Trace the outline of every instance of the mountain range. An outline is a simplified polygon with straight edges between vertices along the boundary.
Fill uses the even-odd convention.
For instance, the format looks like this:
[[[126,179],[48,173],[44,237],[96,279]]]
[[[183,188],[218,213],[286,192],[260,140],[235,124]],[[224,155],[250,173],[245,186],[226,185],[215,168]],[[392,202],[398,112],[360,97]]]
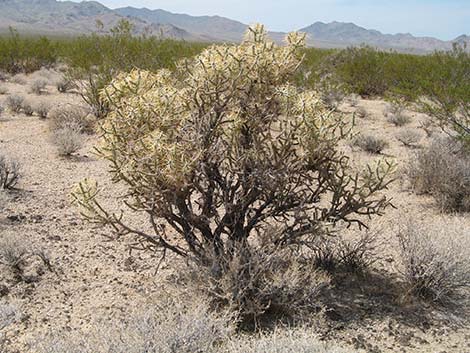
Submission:
[[[0,32],[6,32],[9,27],[13,27],[21,33],[39,33],[47,35],[75,35],[101,31],[105,32],[116,25],[123,18],[127,19],[133,24],[135,33],[149,33],[171,38],[192,41],[223,42],[239,42],[247,28],[246,24],[220,16],[192,16],[184,14],[175,14],[161,9],[155,10],[126,7],[113,10],[95,1],[86,1],[79,3],[68,1],[46,0],[0,0]],[[404,52],[424,53],[436,50],[446,50],[451,49],[454,43],[470,45],[470,36],[464,34],[451,41],[445,41],[430,37],[416,37],[408,33],[404,34],[384,34],[376,30],[366,29],[351,23],[336,22],[328,23],[316,22],[311,25],[299,30],[307,34],[307,43],[311,46],[327,48],[339,48],[365,44],[384,49],[392,49]],[[281,42],[286,33],[270,32],[270,37],[277,42]],[[97,23],[103,24],[98,29]]]

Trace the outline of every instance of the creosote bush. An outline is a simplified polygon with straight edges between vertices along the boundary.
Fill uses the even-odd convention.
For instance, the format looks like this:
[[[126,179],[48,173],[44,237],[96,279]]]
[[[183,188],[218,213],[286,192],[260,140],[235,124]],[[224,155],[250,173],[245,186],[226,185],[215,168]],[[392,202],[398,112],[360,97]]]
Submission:
[[[290,83],[300,65],[299,50],[304,46],[304,36],[294,33],[287,35],[287,46],[278,46],[268,40],[262,25],[249,29],[242,45],[213,45],[193,59],[180,62],[175,71],[161,70],[155,73],[135,70],[119,76],[101,92],[101,97],[111,108],[103,123],[103,143],[98,152],[111,163],[111,174],[114,181],[124,183],[128,190],[125,202],[133,212],[146,213],[151,231],[132,227],[119,215],[106,211],[99,203],[99,185],[89,179],[79,184],[73,194],[76,203],[81,206],[83,215],[91,221],[114,229],[117,235],[134,235],[143,247],[164,254],[169,251],[193,261],[203,269],[209,270],[214,281],[221,281],[231,273],[234,262],[241,264],[236,276],[247,276],[245,283],[258,283],[244,267],[258,258],[256,243],[269,235],[273,255],[278,256],[291,247],[308,245],[318,237],[330,234],[337,224],[363,225],[362,215],[380,215],[390,203],[380,192],[391,183],[392,164],[381,162],[356,175],[350,171],[348,158],[339,151],[338,143],[350,136],[351,127],[342,116],[328,110],[314,91],[301,90]],[[242,305],[248,316],[252,313]]]
[[[446,302],[464,299],[468,301],[470,297],[470,240],[468,231],[462,223],[457,220],[451,221],[443,218],[438,221],[430,222],[414,222],[410,220],[402,226],[398,234],[401,252],[402,267],[401,271],[409,287],[411,293],[436,302]]]
[[[16,113],[20,113],[24,102],[24,97],[17,95],[11,95],[9,96],[8,96],[5,102],[10,111]]]
[[[20,168],[19,163],[12,159],[6,157],[0,154],[0,189],[13,189],[17,184],[20,178]]]
[[[419,193],[425,193],[432,194],[441,208],[445,211],[451,212],[460,211],[466,212],[470,211],[470,159],[467,148],[461,143],[450,137],[445,138],[441,136],[433,139],[428,147],[422,149],[416,152],[409,162],[405,169],[405,173],[411,183],[412,188]]]
[[[364,151],[374,154],[379,154],[385,149],[389,146],[388,142],[382,138],[371,135],[357,135],[353,141],[353,145],[358,147]]]

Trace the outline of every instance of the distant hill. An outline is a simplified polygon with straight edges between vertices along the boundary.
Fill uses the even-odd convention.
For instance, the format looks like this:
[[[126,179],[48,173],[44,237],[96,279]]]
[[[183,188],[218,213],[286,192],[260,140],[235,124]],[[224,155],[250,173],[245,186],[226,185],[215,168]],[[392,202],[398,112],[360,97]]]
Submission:
[[[83,33],[90,33],[97,30],[96,23],[101,21],[104,33],[116,25],[123,18],[127,19],[134,24],[135,33],[149,33],[177,39],[193,41],[236,42],[241,41],[247,28],[246,24],[220,16],[192,16],[185,14],[176,14],[161,9],[153,10],[128,7],[112,10],[96,1],[86,1],[79,3],[68,1],[46,0],[0,0],[0,32],[5,32],[11,26],[24,33],[29,33],[75,35]],[[430,37],[416,37],[408,33],[404,34],[384,34],[376,30],[367,29],[351,23],[334,22],[330,23],[315,22],[311,25],[300,30],[308,34],[308,44],[315,47],[338,48],[365,44],[384,49],[392,49],[405,52],[424,53],[436,50],[446,50],[451,49],[453,44],[466,45],[470,50],[470,36],[462,35],[451,41],[444,41]],[[281,42],[286,34],[279,32],[270,32],[270,36],[277,42]]]
[[[351,23],[335,22],[327,23],[318,22],[299,30],[308,34],[314,41],[318,40],[344,46],[367,44],[373,46],[386,49],[392,49],[404,51],[427,52],[437,50],[447,50],[452,48],[453,41],[444,41],[430,37],[416,37],[408,33],[404,34],[384,34],[376,30],[369,30]],[[454,40],[460,42],[467,40],[468,36],[462,36]]]
[[[96,22],[100,21],[103,25],[104,32],[115,26],[124,17],[101,4],[97,2],[91,1],[78,3],[69,1],[43,0],[0,0],[0,31],[5,32],[11,26],[23,33],[29,33],[73,35],[86,33],[90,33],[97,30]],[[182,29],[170,24],[157,24],[149,23],[138,18],[132,18],[131,21],[134,25],[136,34],[146,32],[179,39],[192,40],[202,40]]]

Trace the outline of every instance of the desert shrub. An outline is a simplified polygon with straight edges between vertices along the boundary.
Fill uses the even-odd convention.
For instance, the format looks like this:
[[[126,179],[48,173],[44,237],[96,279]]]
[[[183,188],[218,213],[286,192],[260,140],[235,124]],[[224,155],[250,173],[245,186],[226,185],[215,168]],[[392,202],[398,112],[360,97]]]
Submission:
[[[193,297],[186,304],[173,300],[169,300],[146,308],[145,311],[133,313],[125,323],[111,323],[107,321],[95,325],[87,333],[73,332],[58,332],[35,342],[34,347],[39,353],[93,353],[98,352],[121,353],[170,353],[177,352],[186,353],[203,352],[212,353],[221,352],[219,347],[232,333],[234,328],[232,316],[211,311],[205,302]]]
[[[329,109],[336,110],[343,101],[345,96],[345,95],[341,90],[339,87],[323,87],[321,94],[322,99],[325,104]]]
[[[4,86],[0,85],[0,95],[4,95],[8,94],[8,89]]]
[[[24,114],[28,116],[32,116],[34,113],[34,109],[32,105],[29,101],[24,100],[21,106],[21,110]]]
[[[457,221],[453,222],[443,219],[435,222],[418,222],[410,220],[402,226],[398,234],[400,246],[402,267],[401,271],[407,284],[410,288],[410,292],[422,297],[443,302],[459,299],[470,293],[470,240],[466,225]]]
[[[410,181],[414,190],[419,193],[431,193],[444,211],[470,211],[470,158],[467,151],[461,143],[451,138],[446,138],[438,137],[433,140],[428,147],[416,152],[409,162],[405,169],[405,173]]]
[[[89,110],[83,106],[77,105],[67,105],[63,106],[59,106],[50,110],[49,115],[49,130],[54,131],[62,129],[66,129],[71,126],[75,129],[79,129],[80,132],[91,134],[95,131],[95,120],[90,114]]]
[[[405,107],[401,105],[396,104],[392,104],[388,106],[386,113],[387,118],[388,122],[389,122],[396,126],[403,126],[410,123],[411,122],[411,118],[405,113]]]
[[[419,128],[423,130],[426,134],[427,137],[432,137],[435,131],[435,124],[432,120],[432,119],[427,118],[429,119],[427,119],[420,121],[419,126]]]
[[[362,134],[355,137],[353,141],[353,145],[358,147],[364,151],[374,154],[379,154],[385,149],[389,146],[388,142],[382,138],[371,135],[362,135]]]
[[[14,112],[15,113],[20,113],[24,102],[24,97],[17,95],[12,95],[8,96],[5,102],[10,111]]]
[[[51,109],[49,104],[44,102],[41,102],[36,105],[35,104],[34,110],[39,117],[43,119],[47,118],[50,110]]]
[[[76,152],[83,147],[84,143],[84,137],[82,133],[82,125],[75,123],[71,123],[60,128],[53,131],[52,136],[52,142],[56,145],[59,156],[69,156]]]
[[[356,117],[363,119],[367,118],[370,115],[364,107],[358,107],[355,112],[354,115]]]
[[[32,255],[33,251],[31,247],[29,242],[15,235],[3,235],[0,239],[0,262],[4,265],[11,271],[15,278],[20,279],[22,278],[23,272],[24,267],[28,258]]]
[[[397,140],[401,142],[404,146],[409,147],[416,147],[419,143],[421,139],[421,134],[418,132],[414,130],[406,130],[399,132],[396,136]]]
[[[46,81],[43,79],[40,79],[33,81],[30,87],[30,92],[39,95],[44,94],[46,91],[47,81]]]
[[[1,70],[0,71],[0,81],[2,82],[7,81],[10,77],[11,76],[7,73]]]
[[[219,351],[222,353],[242,353],[246,352],[255,353],[263,353],[267,352],[278,353],[332,353],[349,352],[350,350],[343,349],[321,341],[318,336],[314,334],[314,328],[304,327],[306,328],[286,329],[277,329],[271,333],[264,333],[254,336],[235,336]]]
[[[355,94],[350,94],[347,98],[346,100],[352,108],[353,107],[357,107],[357,106],[359,103],[359,96]]]
[[[10,81],[16,84],[21,85],[26,85],[27,81],[25,75],[21,74],[16,74],[18,75],[13,76]]]
[[[72,89],[76,86],[71,79],[63,78],[56,83],[56,85],[58,92],[62,93],[66,93]]]
[[[0,330],[1,330],[10,325],[17,322],[21,321],[23,317],[23,315],[19,308],[15,305],[8,303],[0,303]],[[0,338],[1,340],[1,335]],[[1,348],[1,343],[0,346]]]
[[[248,249],[240,249],[232,256],[224,269],[218,268],[218,260],[215,255],[210,265],[201,267],[196,261],[184,272],[183,281],[194,291],[212,299],[212,306],[220,308],[228,308],[230,311],[240,313],[241,324],[252,324],[263,318],[286,317],[299,319],[306,312],[319,307],[318,298],[320,293],[329,283],[329,277],[324,273],[316,269],[314,262],[308,257],[303,256],[290,250],[278,251],[270,244],[264,244],[251,250],[250,254],[239,253]]]
[[[147,214],[152,232],[143,231],[146,227],[132,228],[119,216],[104,210],[99,201],[97,184],[89,179],[80,183],[73,194],[84,215],[91,221],[137,237],[145,248],[162,251],[163,255],[168,251],[193,260],[202,270],[217,268],[210,272],[215,280],[228,277],[235,263],[250,264],[260,256],[254,243],[269,232],[274,258],[290,247],[307,244],[320,235],[326,235],[339,222],[362,224],[360,214],[376,215],[389,205],[388,199],[377,194],[390,183],[391,164],[371,166],[361,173],[361,181],[352,188],[348,159],[339,151],[338,144],[349,136],[351,128],[343,118],[327,109],[314,91],[299,90],[290,83],[299,65],[299,50],[303,45],[303,36],[294,33],[288,36],[289,45],[281,47],[267,41],[264,29],[258,26],[248,31],[246,39],[238,46],[224,45],[210,47],[193,60],[178,65],[176,72],[164,70],[153,73],[137,70],[119,76],[102,93],[112,110],[103,123],[103,147],[98,151],[113,164],[112,179],[125,184],[128,189],[126,204],[134,211]],[[246,270],[246,283],[257,283]]]
[[[10,159],[0,154],[0,189],[10,189],[14,188],[17,184],[20,178],[20,168],[19,163],[12,159]]]
[[[351,273],[364,274],[370,267],[378,259],[377,252],[378,243],[376,234],[369,231],[355,235],[343,236],[338,234],[334,237],[324,237],[318,238],[316,242],[312,243],[309,247],[313,252],[312,260],[316,268],[322,269],[332,274],[336,272],[347,272]]]

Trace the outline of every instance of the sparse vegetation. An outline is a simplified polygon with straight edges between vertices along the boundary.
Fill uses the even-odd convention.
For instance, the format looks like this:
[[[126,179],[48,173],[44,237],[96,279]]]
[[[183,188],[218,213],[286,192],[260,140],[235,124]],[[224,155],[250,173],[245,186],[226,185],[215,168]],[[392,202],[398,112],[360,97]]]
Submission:
[[[433,140],[429,146],[416,152],[414,156],[409,162],[405,172],[411,182],[413,189],[419,193],[428,193],[433,195],[438,203],[444,211],[470,211],[470,159],[463,144],[451,138],[438,137]]]
[[[19,163],[14,160],[3,155],[0,155],[0,189],[10,189],[14,188],[17,184],[20,178],[20,167]]]
[[[153,233],[129,227],[121,217],[104,210],[99,201],[99,187],[92,181],[82,181],[73,195],[86,217],[91,221],[140,238],[144,247],[161,251],[163,256],[168,251],[194,261],[202,272],[207,271],[214,284],[223,283],[234,275],[243,276],[207,294],[230,305],[232,300],[242,319],[252,322],[278,300],[296,301],[312,295],[293,296],[291,291],[319,287],[315,272],[307,271],[294,276],[288,272],[302,262],[301,256],[290,263],[276,265],[277,259],[291,261],[283,255],[295,246],[304,247],[320,236],[328,236],[337,222],[362,225],[361,214],[378,215],[389,205],[387,198],[376,194],[389,185],[392,166],[386,163],[371,166],[361,173],[361,182],[351,188],[347,157],[339,151],[338,144],[349,136],[350,126],[343,119],[326,109],[314,91],[300,91],[289,84],[299,64],[298,50],[303,46],[303,36],[296,34],[288,35],[289,46],[267,45],[265,29],[258,27],[249,31],[246,40],[240,46],[217,46],[209,48],[194,60],[178,67],[175,73],[165,70],[154,73],[136,70],[119,76],[101,94],[111,107],[111,112],[104,121],[104,144],[100,151],[113,165],[112,178],[125,184],[129,190],[127,204],[148,215]],[[279,288],[264,294],[264,289],[272,275],[280,279]],[[251,242],[252,238],[266,241],[262,251],[271,251],[264,262],[260,247]],[[260,301],[258,308],[246,304],[256,299]],[[266,264],[258,269],[253,265],[260,261]],[[272,260],[274,268],[267,267]]]
[[[364,119],[368,117],[369,115],[367,111],[364,107],[358,107],[355,112],[354,115],[359,118],[362,119]]]
[[[41,103],[36,104],[34,108],[34,110],[38,116],[42,119],[44,119],[48,117],[50,109],[51,109],[49,104],[44,102],[39,102]]]
[[[58,92],[62,93],[66,93],[75,87],[75,85],[72,81],[72,80],[65,78],[63,78],[57,82],[56,85]]]
[[[443,219],[435,222],[422,222],[410,221],[402,226],[398,234],[401,249],[402,273],[409,287],[410,292],[424,298],[439,302],[453,301],[462,299],[469,300],[470,288],[470,240],[468,232],[457,220],[453,222]]]
[[[410,123],[411,122],[411,118],[405,113],[405,107],[401,105],[397,104],[390,104],[386,112],[387,120],[394,125],[400,127]]]
[[[24,97],[17,95],[12,95],[8,96],[5,102],[10,111],[15,113],[19,113],[21,112],[24,101]]]
[[[95,120],[90,114],[89,110],[83,106],[77,105],[64,105],[66,106],[61,106],[51,109],[49,113],[49,128],[52,132],[63,129],[67,130],[71,127],[81,133],[85,133],[90,134],[94,132],[95,128]]]
[[[48,82],[43,79],[38,79],[33,82],[30,87],[30,92],[36,94],[36,95],[40,95],[46,93],[47,91],[46,89],[47,83]]]
[[[421,139],[421,135],[418,131],[412,130],[403,130],[396,135],[397,140],[401,142],[404,146],[409,147],[416,147],[418,146]]]
[[[8,94],[8,89],[5,87],[1,85],[0,86],[0,95],[4,95]]]
[[[364,151],[374,154],[379,154],[390,145],[386,140],[372,135],[364,135],[362,134],[355,137],[353,141],[353,145],[358,147]]]
[[[21,110],[24,114],[28,116],[32,116],[34,113],[34,109],[32,105],[29,101],[25,100],[24,100],[21,106]]]
[[[82,133],[83,127],[79,123],[70,122],[65,125],[63,125],[59,128],[54,130],[52,135],[52,139],[53,143],[57,146],[58,155],[67,157],[78,151],[84,144],[84,137]]]

